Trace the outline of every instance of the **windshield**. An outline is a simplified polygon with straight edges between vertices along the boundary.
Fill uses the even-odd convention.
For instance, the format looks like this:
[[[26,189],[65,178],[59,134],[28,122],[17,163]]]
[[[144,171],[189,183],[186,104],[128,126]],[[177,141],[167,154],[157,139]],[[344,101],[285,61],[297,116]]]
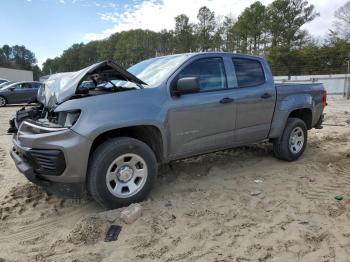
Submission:
[[[141,62],[129,68],[128,67],[128,71],[147,84],[143,86],[146,88],[150,88],[159,86],[171,73],[189,57],[189,54],[185,54],[183,55],[176,55],[160,57],[149,59]],[[123,81],[112,82],[117,86],[123,86],[125,87],[134,86],[135,84],[129,82]]]
[[[0,90],[4,90],[8,88],[9,85],[13,83],[14,82],[4,82],[6,83],[1,83],[0,86]]]

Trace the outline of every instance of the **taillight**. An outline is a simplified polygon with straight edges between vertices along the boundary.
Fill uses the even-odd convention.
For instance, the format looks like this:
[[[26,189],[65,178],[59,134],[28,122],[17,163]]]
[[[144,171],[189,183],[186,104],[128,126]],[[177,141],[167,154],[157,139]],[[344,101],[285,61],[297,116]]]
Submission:
[[[327,92],[325,89],[323,92],[323,107],[326,107],[328,105],[327,102]]]

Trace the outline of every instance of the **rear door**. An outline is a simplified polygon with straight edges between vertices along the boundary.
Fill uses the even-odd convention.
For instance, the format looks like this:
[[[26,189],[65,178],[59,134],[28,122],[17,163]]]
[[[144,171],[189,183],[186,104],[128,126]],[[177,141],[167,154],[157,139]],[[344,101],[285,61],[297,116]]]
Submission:
[[[233,135],[235,123],[235,115],[233,99],[233,88],[229,88],[229,84],[227,80],[224,57],[198,58],[186,65],[176,76],[172,81],[173,82],[182,77],[198,77],[200,85],[200,92],[196,93],[182,95],[179,97],[171,97],[168,115],[168,128],[170,136],[170,158],[178,158],[186,156],[229,147],[233,145]]]
[[[256,58],[239,57],[232,57],[236,79],[235,97],[236,109],[237,107],[235,138],[235,144],[238,145],[256,142],[267,138],[270,128],[275,106],[276,92],[269,68],[264,60]]]

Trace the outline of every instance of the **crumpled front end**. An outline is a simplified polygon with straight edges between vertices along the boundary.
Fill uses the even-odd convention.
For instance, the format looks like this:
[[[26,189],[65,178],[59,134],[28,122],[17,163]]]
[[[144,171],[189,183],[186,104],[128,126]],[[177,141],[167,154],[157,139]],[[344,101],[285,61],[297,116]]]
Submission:
[[[32,182],[44,187],[52,193],[68,197],[79,197],[83,194],[85,187],[85,180],[91,143],[88,139],[67,128],[57,129],[50,129],[25,121],[20,126],[18,132],[13,138],[13,147],[10,154],[13,159],[18,170],[22,173]]]

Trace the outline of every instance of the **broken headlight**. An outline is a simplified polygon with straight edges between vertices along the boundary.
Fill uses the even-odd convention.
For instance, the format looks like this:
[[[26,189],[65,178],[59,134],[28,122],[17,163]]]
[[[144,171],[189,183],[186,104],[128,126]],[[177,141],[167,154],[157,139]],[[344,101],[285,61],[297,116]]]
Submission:
[[[57,112],[58,115],[57,124],[62,127],[67,128],[71,128],[77,121],[80,115],[81,111],[79,110],[76,110],[72,111],[67,111]]]

